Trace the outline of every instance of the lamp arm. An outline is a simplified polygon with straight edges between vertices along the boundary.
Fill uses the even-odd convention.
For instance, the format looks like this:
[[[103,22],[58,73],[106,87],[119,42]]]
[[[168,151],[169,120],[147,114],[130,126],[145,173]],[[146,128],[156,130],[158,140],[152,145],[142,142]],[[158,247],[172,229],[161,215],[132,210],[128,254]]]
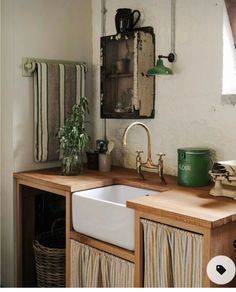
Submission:
[[[172,63],[175,61],[175,54],[174,53],[170,53],[168,56],[160,55],[158,55],[159,60],[160,59],[164,58],[168,59],[169,62]]]
[[[160,55],[158,55],[159,60],[160,59],[164,58],[168,58],[168,56]]]

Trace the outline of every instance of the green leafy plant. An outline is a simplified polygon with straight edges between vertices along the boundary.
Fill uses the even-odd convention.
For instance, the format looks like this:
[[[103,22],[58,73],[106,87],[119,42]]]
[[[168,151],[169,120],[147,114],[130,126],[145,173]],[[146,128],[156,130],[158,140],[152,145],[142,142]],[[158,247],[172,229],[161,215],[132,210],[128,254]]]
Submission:
[[[65,121],[64,126],[59,129],[58,133],[60,149],[62,152],[63,157],[62,162],[62,170],[63,174],[68,175],[72,175],[81,173],[83,166],[83,156],[84,152],[90,141],[90,138],[85,127],[85,120],[86,114],[89,114],[88,101],[86,97],[80,97],[80,104],[75,104],[72,109],[72,112]]]

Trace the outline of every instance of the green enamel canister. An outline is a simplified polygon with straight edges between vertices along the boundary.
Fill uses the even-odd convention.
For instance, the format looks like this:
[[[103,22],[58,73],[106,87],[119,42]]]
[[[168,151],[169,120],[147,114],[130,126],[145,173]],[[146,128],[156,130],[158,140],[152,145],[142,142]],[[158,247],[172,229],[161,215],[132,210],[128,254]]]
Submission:
[[[210,182],[210,177],[208,173],[211,168],[210,149],[202,148],[182,148],[178,150],[178,184],[185,186],[194,187],[207,186]]]

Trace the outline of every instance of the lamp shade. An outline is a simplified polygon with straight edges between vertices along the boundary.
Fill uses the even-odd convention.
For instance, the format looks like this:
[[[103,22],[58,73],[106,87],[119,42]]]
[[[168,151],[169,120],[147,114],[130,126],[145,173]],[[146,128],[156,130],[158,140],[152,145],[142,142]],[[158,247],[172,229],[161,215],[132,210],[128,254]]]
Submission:
[[[151,76],[158,75],[172,75],[173,73],[173,71],[169,68],[164,66],[163,61],[164,60],[158,59],[156,63],[156,66],[148,70],[147,75]]]

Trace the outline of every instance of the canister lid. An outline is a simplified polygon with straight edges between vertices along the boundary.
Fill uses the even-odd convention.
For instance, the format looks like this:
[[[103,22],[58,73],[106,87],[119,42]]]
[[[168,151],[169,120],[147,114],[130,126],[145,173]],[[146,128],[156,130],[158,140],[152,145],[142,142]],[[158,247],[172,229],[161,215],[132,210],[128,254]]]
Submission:
[[[203,154],[210,153],[210,149],[206,148],[198,147],[185,147],[187,148],[182,148],[178,149],[178,153],[196,154]]]

